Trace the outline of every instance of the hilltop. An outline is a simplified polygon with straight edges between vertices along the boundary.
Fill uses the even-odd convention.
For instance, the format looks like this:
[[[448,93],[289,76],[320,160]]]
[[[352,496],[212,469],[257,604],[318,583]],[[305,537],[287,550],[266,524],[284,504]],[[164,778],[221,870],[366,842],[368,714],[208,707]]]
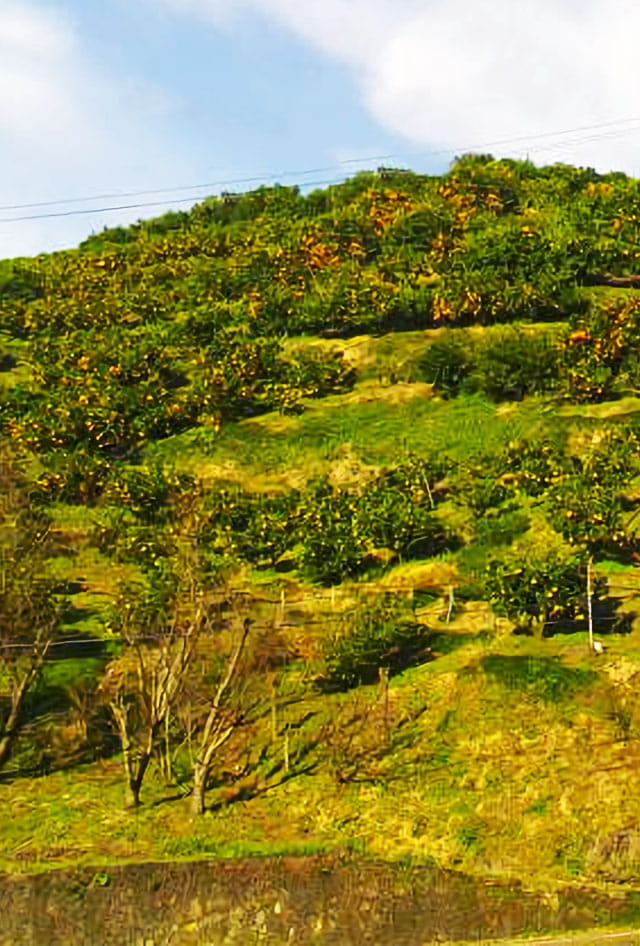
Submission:
[[[535,883],[637,881],[640,876],[640,797],[633,781],[638,752],[640,461],[640,182],[624,175],[467,155],[441,177],[384,168],[307,195],[283,186],[207,199],[190,210],[93,235],[75,250],[0,262],[0,408],[2,484],[0,630],[0,795],[4,796],[0,866],[33,870],[69,863],[280,852],[325,852],[343,847],[370,856],[452,866],[483,875],[525,877]],[[206,817],[190,814],[205,745],[213,746],[204,779]],[[589,650],[588,609],[604,654]],[[137,812],[121,811],[125,790]]]

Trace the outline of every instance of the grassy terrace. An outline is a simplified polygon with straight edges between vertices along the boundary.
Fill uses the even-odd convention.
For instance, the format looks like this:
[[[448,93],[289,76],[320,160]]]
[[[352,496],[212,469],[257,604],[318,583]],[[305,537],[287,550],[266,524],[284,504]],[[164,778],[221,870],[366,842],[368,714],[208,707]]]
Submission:
[[[174,783],[169,785],[152,769],[142,808],[134,815],[122,811],[122,771],[118,755],[34,778],[10,778],[1,785],[0,869],[38,871],[74,863],[103,864],[128,861],[324,851],[346,849],[377,857],[439,863],[472,872],[503,877],[519,876],[525,863],[531,883],[559,883],[578,876],[600,881],[606,857],[592,839],[633,822],[640,803],[632,775],[640,759],[631,689],[640,667],[640,625],[629,634],[607,636],[607,654],[599,663],[589,656],[585,630],[546,639],[513,636],[509,622],[495,617],[483,601],[457,599],[447,622],[447,594],[469,562],[468,548],[432,559],[398,563],[382,575],[327,591],[308,584],[298,575],[246,571],[244,584],[254,594],[254,610],[284,638],[304,637],[306,657],[289,664],[280,684],[276,733],[267,707],[258,712],[250,734],[230,746],[214,776],[208,814],[195,824],[188,811],[188,747],[176,748]],[[391,350],[412,350],[422,332],[390,337],[351,340],[352,349],[367,350],[368,370],[352,392],[314,402],[303,415],[288,417],[275,413],[230,425],[216,436],[200,429],[159,441],[147,450],[148,457],[174,463],[208,481],[235,481],[247,489],[277,490],[301,485],[312,475],[327,474],[340,483],[356,482],[403,453],[441,451],[455,458],[498,449],[524,435],[564,428],[579,431],[587,423],[638,410],[637,399],[555,410],[540,398],[497,405],[478,395],[445,401],[419,380],[379,380]],[[343,694],[325,694],[308,684],[321,669],[322,641],[353,601],[385,588],[402,589],[413,598],[414,614],[434,628],[434,660],[391,679],[387,696],[376,684]],[[72,541],[75,554],[54,559],[59,580],[79,583],[67,629],[76,636],[96,635],[120,580],[136,578],[136,566],[116,564],[85,541],[94,512],[60,503],[51,508],[54,532]],[[640,585],[634,568],[606,560],[599,565],[631,612],[640,601]],[[54,689],[72,680],[80,668],[90,674],[106,658],[79,656],[51,664],[44,680]],[[230,782],[227,771],[240,759],[241,775]],[[285,611],[278,602],[285,588]]]
[[[0,265],[0,420],[4,440],[22,451],[25,504],[41,504],[48,517],[40,575],[52,580],[51,600],[65,601],[58,636],[23,709],[23,725],[0,781],[0,870],[37,872],[65,865],[347,850],[375,858],[442,865],[485,877],[523,878],[532,885],[637,883],[640,873],[640,627],[639,518],[640,480],[640,295],[584,285],[591,269],[628,274],[638,242],[635,183],[568,169],[471,159],[462,162],[442,181],[403,174],[391,186],[365,174],[325,198],[276,188],[93,238],[79,252]],[[216,633],[198,643],[186,685],[154,730],[154,751],[136,811],[124,811],[124,758],[110,686],[119,687],[140,752],[145,704],[135,689],[158,653],[139,630],[186,626],[195,601],[212,610]],[[204,817],[190,813],[198,739],[233,636],[233,619],[253,618],[238,699],[248,709],[212,761]],[[599,657],[589,651],[586,617],[586,566],[596,591],[595,632],[606,648]],[[6,725],[14,663],[6,656],[0,666],[0,724]],[[11,558],[20,521],[0,520],[0,554]],[[352,668],[338,667],[341,647],[351,647]],[[520,599],[538,582],[534,602]],[[585,219],[595,234],[586,246]]]

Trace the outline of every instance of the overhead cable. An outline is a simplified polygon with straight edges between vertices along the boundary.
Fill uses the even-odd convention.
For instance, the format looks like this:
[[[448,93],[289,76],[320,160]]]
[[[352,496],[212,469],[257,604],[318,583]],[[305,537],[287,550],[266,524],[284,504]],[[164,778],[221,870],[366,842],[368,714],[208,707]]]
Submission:
[[[0,205],[0,212],[33,209],[101,200],[107,200],[191,191],[246,184],[257,184],[310,174],[329,172],[341,167],[407,157],[397,152],[339,160],[329,166],[266,173],[258,176],[224,179],[193,184],[180,184],[159,188],[119,192],[110,192],[35,202]],[[411,153],[413,158],[435,157],[493,147],[533,143],[529,149],[533,151],[553,150],[575,144],[632,134],[640,133],[640,124],[636,127],[615,129],[619,126],[640,122],[640,116],[530,135],[524,135],[487,141],[479,143]],[[156,206],[167,202],[159,201],[93,208],[86,210],[0,218],[0,222],[10,222],[68,216],[84,213],[99,213]],[[537,145],[536,142],[587,131],[592,132],[601,129],[612,129],[606,132]],[[181,203],[192,199],[191,197],[171,197],[171,203]],[[324,182],[305,182],[301,186],[309,186],[315,184],[336,183],[340,181]]]
[[[167,206],[168,202],[172,204],[188,202],[193,203],[193,196],[179,198],[139,203],[115,205],[45,213],[0,218],[0,223],[26,221],[103,213],[122,210],[137,209],[158,206]],[[305,182],[303,186],[327,186],[340,183],[342,178],[337,179]]]

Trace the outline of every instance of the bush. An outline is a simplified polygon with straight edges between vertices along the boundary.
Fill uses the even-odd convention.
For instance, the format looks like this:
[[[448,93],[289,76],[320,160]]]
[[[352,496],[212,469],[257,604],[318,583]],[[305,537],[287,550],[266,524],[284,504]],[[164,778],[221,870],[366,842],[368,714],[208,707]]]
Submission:
[[[485,516],[479,519],[476,529],[477,542],[483,547],[492,547],[510,544],[529,528],[529,517],[524,510],[517,509],[494,516]]]
[[[350,577],[354,577],[363,571],[366,565],[369,546],[366,523],[362,523],[359,513],[359,497],[351,492],[334,489],[329,483],[321,482],[311,488],[307,496],[306,508],[301,526],[300,538],[303,544],[299,561],[304,575],[311,580],[327,585],[336,584]]]
[[[325,650],[325,681],[331,688],[346,689],[374,682],[378,678],[380,669],[386,669],[391,674],[398,672],[413,664],[429,659],[432,654],[428,646],[431,635],[431,629],[407,616],[405,601],[396,598],[391,600],[379,599],[374,603],[361,606],[343,620],[338,630],[329,641]]]
[[[34,492],[40,502],[46,503],[58,501],[73,504],[94,505],[105,489],[112,475],[113,465],[108,459],[92,454],[82,447],[72,451],[52,451],[42,456],[42,461],[45,468],[36,481]]]
[[[367,484],[359,503],[359,514],[363,525],[376,547],[389,548],[403,558],[425,558],[441,553],[453,540],[434,513],[434,505],[442,499],[442,484],[438,482],[446,472],[447,465],[435,459],[426,460],[416,457],[410,457],[397,465],[382,471],[373,481]]]
[[[497,614],[506,616],[520,628],[530,633],[535,625],[542,631],[559,624],[586,620],[586,554],[573,553],[557,548],[532,549],[525,536],[520,543],[516,543],[506,556],[489,561],[485,573],[485,592]],[[599,577],[593,580],[593,598],[604,598],[606,582]]]
[[[475,361],[473,369],[463,384],[463,390],[482,392],[493,400],[521,400],[525,395],[544,392],[552,389],[558,384],[558,366],[559,350],[549,333],[534,333],[516,325],[509,325],[492,330],[477,347],[474,353]]]
[[[429,346],[419,363],[419,368],[425,381],[432,384],[447,397],[455,396],[460,390],[463,383],[474,367],[474,358],[465,335],[458,330],[447,330]]]
[[[559,383],[560,348],[550,331],[534,332],[519,325],[508,325],[489,330],[479,339],[472,343],[466,332],[459,329],[448,330],[429,346],[420,363],[423,378],[447,396],[454,396],[459,393],[481,393],[495,401],[506,400],[520,400],[526,395],[553,390]]]
[[[624,392],[637,394],[640,378],[637,350],[640,337],[640,304],[636,295],[612,299],[604,298],[593,304],[584,312],[579,313],[571,321],[571,332],[564,338],[562,369],[562,380],[564,392],[571,400],[579,402],[596,402],[619,396]]]

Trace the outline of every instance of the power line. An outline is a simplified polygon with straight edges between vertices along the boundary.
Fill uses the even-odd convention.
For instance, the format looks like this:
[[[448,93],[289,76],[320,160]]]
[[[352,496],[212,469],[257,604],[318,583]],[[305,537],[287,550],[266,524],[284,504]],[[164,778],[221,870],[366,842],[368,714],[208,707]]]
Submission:
[[[193,191],[217,187],[273,181],[280,177],[293,177],[335,170],[340,167],[399,158],[406,155],[396,152],[341,160],[330,166],[302,169],[295,169],[249,177],[225,179],[194,184],[176,185],[160,188],[120,192],[111,192],[26,203],[0,205],[0,212],[15,210],[32,209],[93,201],[159,194],[173,194],[177,191]],[[498,139],[477,143],[413,153],[413,157],[436,157],[483,148],[533,142],[581,132],[609,128],[640,121],[640,116],[581,126],[549,132]],[[93,208],[89,210],[68,211],[56,213],[0,218],[0,222],[14,222],[91,213],[99,213],[156,206],[166,202],[159,201]],[[570,145],[630,134],[640,133],[640,124],[638,127],[615,130],[604,133],[561,141],[537,148],[533,146],[530,150],[552,150]],[[301,186],[332,184],[340,181],[305,182]],[[187,202],[192,197],[170,198],[173,203]]]
[[[193,202],[193,196],[169,200],[106,206],[94,208],[52,212],[48,213],[7,217],[0,218],[0,223],[26,221],[103,213],[122,210],[137,209],[158,206],[167,206],[167,203],[176,203]],[[326,186],[340,183],[342,178],[336,179],[304,182],[301,186]]]

